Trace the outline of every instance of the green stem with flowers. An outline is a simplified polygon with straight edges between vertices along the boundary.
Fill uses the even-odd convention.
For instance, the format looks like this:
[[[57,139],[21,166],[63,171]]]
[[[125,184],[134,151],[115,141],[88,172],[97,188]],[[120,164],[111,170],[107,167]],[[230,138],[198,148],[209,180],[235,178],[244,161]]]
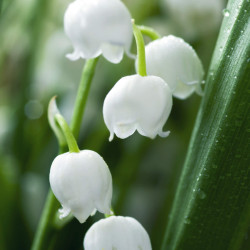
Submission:
[[[86,61],[83,71],[77,94],[76,101],[73,113],[73,116],[70,129],[64,118],[59,114],[55,115],[56,120],[59,124],[62,129],[66,138],[69,148],[70,152],[79,152],[79,149],[75,140],[75,138],[79,136],[80,127],[86,104],[87,99],[90,87],[94,74],[98,58],[90,59]],[[60,227],[54,222],[58,221],[54,218],[57,216],[57,211],[60,207],[60,205],[50,188],[49,190],[46,201],[35,236],[31,249],[34,250],[44,250],[48,249],[49,243],[52,237],[56,232],[60,228],[64,226],[69,220],[65,220],[65,223],[60,223]],[[59,150],[59,155],[66,151],[64,147],[60,145]]]

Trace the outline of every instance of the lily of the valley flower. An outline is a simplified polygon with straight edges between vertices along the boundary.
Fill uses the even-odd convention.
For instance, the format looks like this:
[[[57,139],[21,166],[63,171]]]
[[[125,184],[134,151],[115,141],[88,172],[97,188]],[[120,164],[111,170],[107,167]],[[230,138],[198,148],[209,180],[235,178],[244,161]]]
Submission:
[[[172,106],[172,95],[169,87],[160,77],[152,76],[147,76],[143,77],[139,75],[132,75],[124,77],[118,81],[105,98],[103,109],[104,120],[110,132],[110,142],[113,138],[115,133],[117,137],[124,139],[133,134],[137,130],[141,135],[149,137],[153,139],[157,134],[162,137],[168,136],[169,132],[163,132],[163,127],[170,113]]]
[[[149,237],[146,231],[138,221],[133,218],[129,217],[116,216],[112,216],[105,219],[100,220],[91,226],[91,227],[86,234],[84,240],[84,250],[99,250],[103,249],[107,250],[111,249],[122,250],[150,250],[152,249]]]
[[[61,204],[63,208],[59,211],[61,214],[60,218],[66,217],[70,212],[82,223],[93,213],[97,210],[103,213],[108,214],[112,213],[110,207],[111,207],[112,187],[112,178],[108,166],[100,155],[93,151],[89,150],[83,150],[78,153],[65,153],[58,156],[53,161],[50,171],[50,176],[49,176],[51,188],[54,194]]]
[[[125,6],[120,0],[76,0],[69,5],[65,13],[64,20],[64,24],[65,32],[72,42],[75,51],[71,54],[68,54],[67,57],[72,60],[76,60],[80,58],[94,58],[102,54],[108,60],[113,63],[117,63],[120,62],[123,56],[124,50],[129,53],[132,40],[132,26],[130,13]]]
[[[150,75],[155,75],[160,77],[164,79],[169,85],[174,96],[180,99],[184,99],[190,96],[194,91],[201,92],[200,85],[202,81],[204,74],[203,67],[200,60],[197,55],[193,48],[182,39],[171,35],[157,40],[153,41],[146,46],[146,53],[147,73]]]

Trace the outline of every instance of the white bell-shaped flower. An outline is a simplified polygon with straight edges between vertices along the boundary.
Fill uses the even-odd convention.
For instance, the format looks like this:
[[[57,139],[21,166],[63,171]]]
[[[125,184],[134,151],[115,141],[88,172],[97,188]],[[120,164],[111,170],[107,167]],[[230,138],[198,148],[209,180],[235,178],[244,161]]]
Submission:
[[[84,250],[100,250],[102,249],[109,250],[115,249],[116,250],[150,250],[152,249],[149,236],[146,231],[138,221],[133,218],[129,217],[116,216],[112,216],[105,219],[100,220],[91,226],[91,227],[86,234],[84,240]]]
[[[155,76],[148,76],[132,75],[124,77],[118,81],[105,98],[103,109],[104,121],[110,132],[110,142],[113,138],[115,133],[117,137],[124,139],[133,134],[137,130],[141,135],[149,137],[153,139],[157,134],[162,137],[168,136],[169,132],[163,132],[163,127],[170,113],[172,106],[172,95],[167,83],[159,77]]]
[[[72,60],[76,60],[80,58],[94,58],[102,54],[108,60],[113,63],[119,63],[123,56],[124,50],[129,54],[130,47],[132,42],[133,33],[130,13],[125,6],[120,0],[74,0],[68,7],[65,13],[64,20],[64,24],[65,32],[72,42],[75,51],[71,54],[68,54],[67,57]]]
[[[201,85],[204,74],[203,67],[201,62],[193,48],[182,39],[171,35],[151,42],[145,47],[146,55],[147,73],[150,75],[155,75],[160,77],[165,80],[168,84],[174,96],[180,99],[184,99],[188,97],[195,91],[201,95]]]
[[[112,178],[108,166],[100,155],[93,151],[89,150],[83,150],[78,153],[70,153],[70,152],[62,154],[56,157],[53,162],[50,170],[50,174],[49,178],[52,191],[63,207],[58,211],[61,213],[60,218],[66,217],[70,212],[82,223],[93,213],[97,210],[102,213],[111,214],[112,183]]]

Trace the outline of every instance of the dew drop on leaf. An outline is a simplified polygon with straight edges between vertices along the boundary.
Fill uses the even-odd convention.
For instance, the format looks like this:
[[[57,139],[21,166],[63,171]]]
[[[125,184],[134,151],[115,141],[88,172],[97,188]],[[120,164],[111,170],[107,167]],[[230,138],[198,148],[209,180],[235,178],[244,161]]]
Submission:
[[[206,196],[205,192],[200,189],[198,189],[198,197],[201,199],[205,199],[206,197]]]
[[[223,15],[226,17],[228,17],[230,15],[230,11],[228,9],[224,9],[223,11]]]
[[[190,224],[191,222],[191,220],[187,217],[189,216],[185,216],[184,221],[185,224]]]

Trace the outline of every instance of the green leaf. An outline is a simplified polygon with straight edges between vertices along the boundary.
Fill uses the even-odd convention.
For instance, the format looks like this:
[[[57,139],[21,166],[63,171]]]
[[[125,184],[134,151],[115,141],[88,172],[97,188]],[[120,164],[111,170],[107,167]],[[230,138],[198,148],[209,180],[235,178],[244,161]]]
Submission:
[[[226,12],[230,15],[225,15],[211,64],[206,83],[205,95],[202,101],[194,128],[187,155],[177,190],[172,210],[166,230],[162,250],[184,249],[201,250],[211,249],[216,250],[238,250],[242,245],[247,229],[250,224],[250,143],[249,139],[250,127],[250,101],[250,14],[250,0],[230,0]]]

